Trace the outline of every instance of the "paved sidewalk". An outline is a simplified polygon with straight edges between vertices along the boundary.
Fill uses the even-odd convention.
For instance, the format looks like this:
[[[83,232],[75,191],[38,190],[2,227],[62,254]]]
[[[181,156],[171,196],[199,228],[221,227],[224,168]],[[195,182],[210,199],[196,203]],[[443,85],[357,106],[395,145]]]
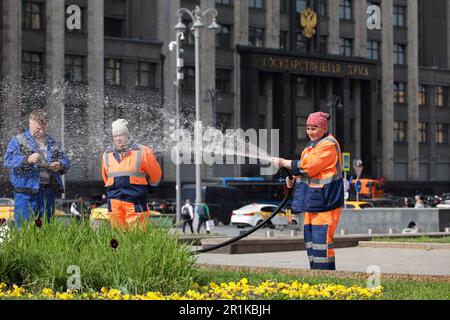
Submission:
[[[336,267],[338,271],[366,272],[368,267],[372,265],[378,265],[382,273],[406,274],[429,275],[450,275],[450,250],[401,249],[391,248],[374,248],[355,247],[351,248],[336,249]],[[280,268],[309,269],[309,262],[305,251],[293,251],[289,252],[278,252],[246,254],[233,255],[225,254],[213,254],[207,253],[199,255],[197,262],[212,265],[223,265],[238,266]]]

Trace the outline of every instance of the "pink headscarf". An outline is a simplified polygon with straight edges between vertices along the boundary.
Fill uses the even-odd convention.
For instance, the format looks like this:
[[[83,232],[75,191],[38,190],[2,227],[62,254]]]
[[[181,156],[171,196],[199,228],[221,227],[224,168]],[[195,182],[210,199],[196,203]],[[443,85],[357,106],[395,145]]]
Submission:
[[[331,117],[330,116],[328,113],[320,112],[317,112],[310,114],[307,120],[306,125],[312,125],[317,126],[325,130],[326,132],[328,129],[328,122]]]

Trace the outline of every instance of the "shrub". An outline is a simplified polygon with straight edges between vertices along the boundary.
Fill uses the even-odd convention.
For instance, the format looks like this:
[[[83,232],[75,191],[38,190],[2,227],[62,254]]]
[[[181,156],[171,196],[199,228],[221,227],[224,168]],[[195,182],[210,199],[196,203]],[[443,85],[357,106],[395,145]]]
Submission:
[[[87,222],[80,224],[55,221],[49,224],[45,222],[38,228],[33,221],[24,225],[22,229],[12,228],[8,235],[8,239],[0,245],[0,282],[13,283],[26,287],[32,287],[38,290],[46,287],[58,291],[66,291],[68,284],[68,280],[71,275],[68,271],[69,266],[79,266],[80,272],[81,292],[98,291],[103,287],[118,288],[123,292],[136,293],[150,291],[158,291],[163,293],[182,292],[188,290],[199,275],[194,266],[197,258],[190,254],[190,246],[180,244],[175,237],[170,234],[168,229],[155,227],[150,224],[147,228],[136,228],[129,230],[115,230],[106,225],[94,231]],[[118,243],[117,248],[113,248],[111,243],[113,239]],[[78,276],[72,274],[72,279]]]

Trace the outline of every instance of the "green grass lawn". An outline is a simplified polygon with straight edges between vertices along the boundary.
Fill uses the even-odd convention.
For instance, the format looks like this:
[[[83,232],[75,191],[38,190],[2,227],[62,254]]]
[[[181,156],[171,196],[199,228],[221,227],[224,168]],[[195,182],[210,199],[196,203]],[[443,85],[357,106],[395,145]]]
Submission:
[[[355,286],[367,287],[367,279],[358,274],[353,279],[351,273],[346,273],[345,276],[330,276],[326,275],[318,276],[293,274],[289,274],[283,271],[259,272],[255,272],[242,268],[234,270],[230,270],[214,269],[210,267],[204,267],[203,282],[213,281],[217,283],[233,281],[238,281],[243,278],[248,278],[250,283],[259,283],[268,280],[283,282],[287,282],[296,280],[313,285],[322,283],[331,284],[339,284],[347,286]],[[418,281],[414,280],[406,280],[403,276],[398,279],[393,279],[391,275],[388,279],[384,279],[382,274],[380,281],[383,288],[383,295],[382,299],[389,300],[450,300],[450,281],[447,277],[447,281],[431,280]]]
[[[387,242],[404,242],[425,243],[450,243],[450,237],[430,237],[422,236],[420,237],[414,237],[408,238],[410,237],[402,238],[373,238],[372,241]]]

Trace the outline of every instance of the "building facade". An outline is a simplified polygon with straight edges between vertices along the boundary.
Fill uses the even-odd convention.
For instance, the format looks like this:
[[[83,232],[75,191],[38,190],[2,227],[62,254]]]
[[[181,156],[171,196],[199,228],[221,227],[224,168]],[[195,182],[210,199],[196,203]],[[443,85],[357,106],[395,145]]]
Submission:
[[[306,143],[305,122],[309,113],[320,110],[333,113],[332,129],[345,151],[364,161],[364,175],[375,178],[382,177],[391,182],[406,181],[411,183],[450,182],[450,150],[449,139],[450,109],[450,0],[385,0],[381,1],[349,0],[153,0],[65,0],[29,1],[3,0],[1,9],[2,95],[2,150],[12,133],[24,126],[23,117],[31,108],[44,107],[51,111],[54,135],[63,136],[65,145],[75,161],[72,172],[67,176],[68,181],[94,184],[100,180],[99,155],[110,139],[110,122],[117,117],[125,117],[135,124],[135,133],[141,133],[142,142],[151,144],[152,126],[165,126],[151,121],[151,115],[157,106],[171,114],[174,103],[175,56],[167,46],[174,39],[178,8],[217,8],[221,30],[216,34],[206,28],[201,31],[201,101],[202,119],[225,128],[280,129],[280,157],[296,158]],[[188,28],[184,36],[184,79],[182,85],[182,108],[184,114],[193,114],[195,89],[194,36]],[[215,165],[203,167],[203,177],[259,174],[256,166]],[[81,30],[69,30],[66,25],[71,15],[65,12],[72,4],[81,7]],[[367,8],[372,5],[380,6],[381,29],[369,29]],[[166,181],[174,181],[176,172],[169,155],[161,154]],[[318,18],[305,21],[314,30],[312,35],[304,32],[300,14],[310,7]],[[194,166],[184,165],[181,172],[184,181],[194,181]],[[187,26],[193,26],[190,17],[184,14],[183,21]],[[212,20],[205,16],[206,26]]]

